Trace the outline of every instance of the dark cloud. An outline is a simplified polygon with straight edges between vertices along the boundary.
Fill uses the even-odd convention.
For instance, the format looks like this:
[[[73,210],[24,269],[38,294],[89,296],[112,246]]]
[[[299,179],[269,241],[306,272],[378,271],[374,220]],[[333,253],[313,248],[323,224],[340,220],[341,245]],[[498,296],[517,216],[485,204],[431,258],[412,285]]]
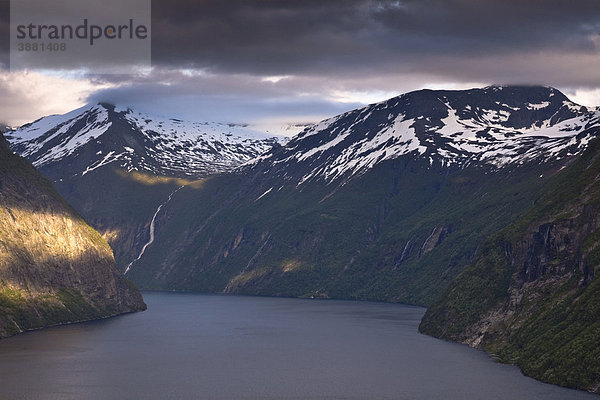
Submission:
[[[464,80],[465,75],[488,82],[509,83],[530,77],[519,66],[526,58],[529,68],[544,67],[545,75],[529,74],[550,84],[576,80],[578,86],[600,86],[600,73],[580,75],[575,79],[564,76],[564,65],[570,60],[572,70],[590,70],[590,66],[597,66],[600,55],[600,7],[597,0],[277,0],[152,0],[152,64],[158,68],[192,68],[207,69],[216,73],[241,73],[259,75],[302,75],[361,78],[374,74],[378,75],[423,72],[448,80]],[[0,57],[0,63],[8,57],[8,0],[0,0]],[[558,60],[556,69],[547,68],[548,59]],[[492,65],[491,71],[481,70]],[[500,78],[495,72],[502,69]]]
[[[10,14],[10,0],[0,0],[0,67],[4,68],[4,69],[8,68],[9,62],[10,40],[10,32],[9,28]]]
[[[190,75],[174,70],[156,70],[150,76],[134,78],[129,83],[93,93],[86,101],[91,102],[107,102],[127,106],[133,105],[136,109],[156,115],[202,121],[233,122],[241,123],[266,119],[275,119],[279,116],[285,116],[286,122],[310,122],[359,107],[362,103],[352,102],[341,103],[325,96],[321,82],[299,78],[283,80],[276,83],[258,80],[251,75],[210,75],[204,76]]]
[[[146,74],[100,75],[89,73],[84,77],[97,87],[114,87],[93,92],[88,101],[106,101],[198,120],[219,120],[233,122],[279,116],[295,119],[311,116],[326,117],[364,103],[425,87],[463,88],[469,86],[493,84],[540,84],[554,86],[568,93],[587,90],[591,99],[600,97],[600,0],[229,0],[152,0],[152,73]],[[7,0],[0,0],[0,38],[8,36]],[[0,43],[0,65],[8,50],[8,40]],[[271,76],[286,76],[281,81],[272,82],[262,79]]]
[[[465,71],[448,70],[445,60],[456,58],[480,59],[505,57],[508,69],[513,58],[534,56],[541,53],[553,53],[574,55],[599,54],[599,42],[593,38],[600,33],[600,7],[597,0],[403,0],[399,1],[351,0],[324,1],[238,0],[171,1],[153,0],[153,61],[158,65],[185,65],[225,72],[240,72],[260,74],[341,74],[373,72],[410,71],[422,68],[423,63],[438,61],[434,72],[448,76]]]

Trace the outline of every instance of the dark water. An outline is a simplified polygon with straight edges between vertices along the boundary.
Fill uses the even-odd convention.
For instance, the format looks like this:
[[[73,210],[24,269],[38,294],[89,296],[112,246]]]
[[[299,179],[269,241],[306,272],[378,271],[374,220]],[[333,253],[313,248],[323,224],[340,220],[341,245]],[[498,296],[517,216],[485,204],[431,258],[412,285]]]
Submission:
[[[424,309],[397,305],[354,302],[145,293],[149,311],[97,322],[53,328],[21,335],[0,342],[0,399],[333,399],[545,399],[597,399],[597,396],[544,384],[523,376],[517,368],[492,362],[485,353],[418,334],[417,327]]]

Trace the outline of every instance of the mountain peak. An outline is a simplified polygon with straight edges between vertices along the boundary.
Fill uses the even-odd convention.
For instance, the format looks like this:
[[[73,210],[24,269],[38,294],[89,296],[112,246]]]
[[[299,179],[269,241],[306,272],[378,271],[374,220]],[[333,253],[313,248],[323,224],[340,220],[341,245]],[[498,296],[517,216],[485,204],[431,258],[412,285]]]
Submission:
[[[566,101],[571,103],[569,99],[561,92],[557,89],[547,86],[505,85],[492,85],[482,88],[476,88],[464,90],[442,90],[422,89],[406,93],[383,102],[385,103],[402,98],[436,100],[463,101],[468,100],[472,103],[491,102],[499,104],[508,104],[512,103],[513,106],[523,106],[529,103],[536,104],[542,101],[546,101],[557,104]]]
[[[108,110],[115,110],[115,105],[111,103],[107,102],[99,102],[94,105],[94,106],[98,106]]]
[[[162,175],[195,178],[227,171],[265,152],[281,140],[240,124],[232,124],[189,122],[176,119],[164,119],[137,112],[129,108],[118,107],[105,102],[90,104],[65,114],[45,117],[12,131],[8,139],[14,152],[27,158],[37,167],[45,167],[68,159],[74,174],[86,174],[100,167],[108,165],[129,170],[137,170]]]
[[[542,162],[549,157],[577,154],[584,149],[591,136],[590,127],[600,125],[600,114],[572,102],[557,89],[541,86],[490,86],[485,88],[462,90],[418,90],[330,118],[304,130],[282,149],[256,162],[282,171],[290,163],[298,164],[293,170],[303,174],[293,177],[287,172],[286,179],[296,179],[300,183],[315,179],[333,180],[361,173],[384,161],[410,155],[444,166],[463,166],[471,164],[498,167],[534,160]]]

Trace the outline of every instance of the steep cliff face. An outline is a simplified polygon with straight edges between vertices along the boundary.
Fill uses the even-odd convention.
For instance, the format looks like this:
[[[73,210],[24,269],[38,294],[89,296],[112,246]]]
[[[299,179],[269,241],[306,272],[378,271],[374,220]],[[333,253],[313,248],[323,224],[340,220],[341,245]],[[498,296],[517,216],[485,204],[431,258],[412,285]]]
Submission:
[[[58,194],[47,180],[40,175],[27,161],[10,153],[6,142],[0,134],[0,338],[27,330],[57,324],[105,317],[117,314],[146,309],[139,291],[121,275],[116,268],[111,249],[101,236],[85,223]]]
[[[489,240],[480,258],[456,278],[444,295],[427,312],[420,327],[421,331],[434,336],[462,342],[497,354],[501,360],[519,365],[526,374],[551,383],[593,391],[600,392],[600,284],[598,277],[600,266],[600,144],[596,141],[582,157],[555,177],[542,193],[536,204],[518,221]]]

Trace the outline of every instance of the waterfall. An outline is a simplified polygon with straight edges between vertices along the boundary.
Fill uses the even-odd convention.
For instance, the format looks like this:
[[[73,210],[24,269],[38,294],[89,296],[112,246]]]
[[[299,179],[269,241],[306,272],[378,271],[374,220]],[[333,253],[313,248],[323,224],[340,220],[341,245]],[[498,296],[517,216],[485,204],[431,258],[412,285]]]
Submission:
[[[127,274],[130,270],[133,264],[139,260],[140,260],[149,245],[153,243],[154,239],[154,235],[155,221],[157,216],[161,210],[163,206],[164,206],[171,201],[173,195],[185,186],[181,186],[170,194],[168,198],[164,203],[160,204],[153,216],[150,225],[149,232],[150,236],[149,240],[143,247],[140,253],[137,258],[127,265],[124,273]]]

